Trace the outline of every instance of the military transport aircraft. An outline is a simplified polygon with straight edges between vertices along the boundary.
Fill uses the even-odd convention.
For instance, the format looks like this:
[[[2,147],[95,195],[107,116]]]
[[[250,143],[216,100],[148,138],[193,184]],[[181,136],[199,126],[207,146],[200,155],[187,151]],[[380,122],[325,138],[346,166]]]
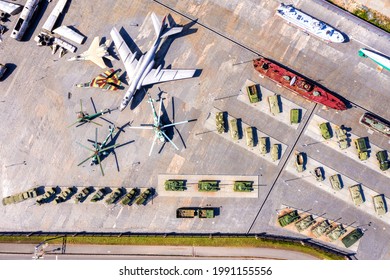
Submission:
[[[155,69],[153,68],[155,63],[155,56],[158,48],[162,40],[167,37],[181,32],[184,27],[169,27],[165,16],[161,24],[160,24],[156,14],[152,13],[151,17],[157,37],[155,40],[153,45],[147,53],[137,58],[138,54],[137,51],[132,52],[116,28],[112,28],[110,34],[119,53],[119,55],[124,64],[130,83],[129,88],[124,97],[121,103],[120,110],[124,110],[127,105],[131,102],[137,90],[144,86],[169,81],[190,78],[195,75],[196,70],[185,70],[163,69],[161,64]]]

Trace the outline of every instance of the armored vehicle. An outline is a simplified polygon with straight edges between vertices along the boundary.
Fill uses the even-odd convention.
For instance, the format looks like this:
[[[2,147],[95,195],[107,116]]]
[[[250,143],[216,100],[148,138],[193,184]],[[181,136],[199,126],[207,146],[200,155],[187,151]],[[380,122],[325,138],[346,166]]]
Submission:
[[[363,199],[362,192],[360,184],[358,184],[349,187],[350,194],[353,201],[356,206],[360,206],[364,201]]]
[[[379,166],[382,171],[384,171],[388,169],[389,167],[388,155],[387,151],[383,150],[384,151],[379,151],[376,153],[376,157],[379,163]]]
[[[233,140],[236,141],[239,139],[238,128],[237,123],[237,119],[231,119],[229,123],[229,126],[230,134]]]
[[[304,165],[304,158],[303,153],[297,152],[295,154],[295,165],[298,172],[303,172],[305,170]]]
[[[135,203],[138,205],[144,204],[147,200],[152,194],[153,189],[151,188],[146,189],[142,194],[141,192],[141,195],[136,199]]]
[[[252,127],[248,127],[246,128],[245,129],[246,143],[248,147],[254,147],[253,129]]]
[[[105,201],[106,204],[108,205],[116,203],[124,194],[125,193],[125,189],[122,187],[118,188],[116,188]]]
[[[88,195],[92,193],[92,187],[86,187],[82,189],[81,192],[76,195],[74,200],[76,204],[77,203],[82,203],[88,196]]]
[[[259,142],[259,149],[261,154],[263,154],[263,155],[268,153],[269,141],[269,137],[260,137]]]
[[[248,192],[253,191],[253,186],[252,188],[253,182],[254,181],[235,181],[234,184],[233,190],[236,192]]]
[[[219,189],[219,183],[218,181],[208,180],[203,180],[198,182],[198,191],[211,192],[218,191]]]
[[[52,187],[44,193],[42,197],[37,200],[36,203],[39,205],[43,205],[41,204],[48,203],[56,194],[56,188]]]
[[[335,175],[330,176],[329,180],[330,180],[331,185],[334,190],[338,190],[337,191],[342,189],[343,187],[343,185],[339,174],[335,174]]]
[[[341,240],[345,247],[348,248],[358,241],[363,235],[363,232],[358,228],[356,228],[356,229],[352,231],[344,237],[343,236],[342,240]]]
[[[281,216],[278,219],[278,223],[279,221],[280,226],[284,227],[300,219],[300,217],[297,210],[294,210],[290,212]]]
[[[327,233],[327,237],[332,241],[334,241],[338,239],[344,234],[346,233],[346,231],[340,223],[339,225],[338,225]]]
[[[316,167],[314,170],[314,175],[317,181],[319,181],[319,182],[324,180],[324,178],[323,171],[321,167]]]
[[[216,115],[216,124],[217,132],[220,133],[220,134],[225,132],[224,114],[223,112],[222,112],[217,112]]]
[[[327,221],[329,220],[325,220],[317,224],[312,228],[312,232],[317,238],[321,236],[327,231],[332,228],[332,225]]]
[[[275,161],[279,160],[280,150],[280,145],[278,144],[273,144],[271,150],[271,157],[273,161]]]
[[[10,196],[5,197],[2,201],[3,205],[9,205],[7,204],[17,203],[21,202],[30,198],[33,198],[37,196],[37,188],[33,188],[29,190],[22,193],[17,194]]]
[[[74,188],[73,187],[69,187],[67,188],[63,191],[62,191],[58,197],[56,197],[54,201],[56,204],[64,202],[71,197],[74,192]]]
[[[382,215],[386,214],[387,210],[386,204],[383,195],[376,195],[378,196],[374,196],[373,199],[374,208],[377,215]]]
[[[254,83],[254,85],[247,86],[246,88],[250,103],[255,103],[260,101],[259,97],[258,96],[257,87]]]
[[[358,152],[358,156],[360,160],[366,160],[368,157],[368,148],[366,144],[366,138],[357,138],[359,139],[355,139],[354,142],[356,148]]]
[[[303,231],[308,228],[308,227],[314,223],[315,223],[315,219],[313,219],[312,215],[309,215],[294,224],[299,232]]]
[[[107,192],[106,188],[103,188],[99,189],[97,193],[91,198],[91,202],[96,202],[101,200],[105,196]]]
[[[178,208],[176,211],[176,218],[193,218],[197,216],[197,212],[196,208],[186,208],[182,207],[184,208]]]
[[[183,180],[166,180],[165,183],[165,190],[168,191],[182,191],[186,190],[185,183],[185,181]]]
[[[132,190],[125,195],[121,201],[121,204],[125,206],[129,205],[132,200],[136,197],[138,193],[138,189],[137,188],[133,188]]]
[[[322,137],[326,140],[330,139],[331,137],[330,128],[330,124],[327,122],[323,123],[322,122],[319,126],[321,133]]]
[[[300,121],[300,109],[291,109],[290,112],[290,124],[298,124]]]
[[[335,133],[339,147],[339,148],[343,150],[344,149],[348,148],[348,141],[347,139],[346,130],[341,127],[337,127],[335,130]]]
[[[274,115],[276,115],[280,113],[281,112],[278,99],[278,95],[272,95],[274,96],[269,96],[268,99],[270,110],[270,112]]]
[[[198,211],[198,217],[201,218],[214,218],[215,216],[215,209],[213,208],[199,208]]]

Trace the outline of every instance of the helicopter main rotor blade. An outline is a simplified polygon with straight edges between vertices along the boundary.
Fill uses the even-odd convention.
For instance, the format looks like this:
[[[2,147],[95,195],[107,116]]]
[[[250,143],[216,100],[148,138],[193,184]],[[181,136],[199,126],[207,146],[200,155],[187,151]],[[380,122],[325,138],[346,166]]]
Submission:
[[[171,139],[169,139],[169,138],[165,133],[164,131],[161,131],[164,136],[176,149],[177,150],[179,150],[179,148],[175,145]]]
[[[104,176],[104,172],[102,167],[100,157],[98,153],[97,156],[97,157],[100,168],[103,176]]]
[[[158,120],[157,121],[159,125],[160,123],[161,111],[162,107],[162,103],[163,99],[161,95],[160,99],[160,103],[158,116]]]
[[[82,147],[94,153],[97,151],[91,149],[90,148],[85,146],[82,144],[78,142],[75,142],[78,144]]]
[[[190,122],[187,120],[185,121],[183,121],[175,123],[169,124],[162,126],[162,128],[164,128],[177,125],[184,124]]]
[[[97,148],[98,147],[97,144],[97,140],[98,128],[96,128],[95,133],[95,147]]]
[[[67,126],[67,128],[69,128],[73,126],[78,123],[81,123],[82,121],[82,119],[78,119],[78,120],[71,124],[72,125]]]
[[[112,145],[108,147],[106,147],[103,149],[99,150],[99,154],[101,152],[103,152],[110,149],[114,149],[119,145],[121,144],[114,144],[116,145]]]
[[[132,126],[128,128],[135,129],[150,129],[148,130],[153,129],[153,126],[146,126],[136,127]]]
[[[152,145],[150,149],[149,156],[150,156],[153,150],[155,144],[158,137],[157,134],[156,134],[152,143]]]
[[[81,165],[90,159],[96,155],[94,154],[84,160],[77,165],[79,166]]]
[[[87,120],[87,122],[92,123],[96,125],[102,126],[102,124],[95,122],[91,120]]]

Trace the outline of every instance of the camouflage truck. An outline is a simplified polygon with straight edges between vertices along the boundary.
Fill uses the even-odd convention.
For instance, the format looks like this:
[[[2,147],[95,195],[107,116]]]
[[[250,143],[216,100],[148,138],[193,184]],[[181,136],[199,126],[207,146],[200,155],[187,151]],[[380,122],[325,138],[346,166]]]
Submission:
[[[343,150],[344,149],[348,148],[348,142],[347,137],[346,130],[341,127],[338,127],[335,129],[335,133],[339,147],[339,148]]]
[[[322,137],[326,140],[331,139],[330,126],[331,125],[327,122],[323,122],[325,123],[321,123],[319,126]]]
[[[295,164],[297,172],[303,172],[305,170],[304,163],[304,158],[303,153],[299,152],[295,152]]]
[[[246,128],[245,129],[246,143],[248,147],[254,147],[253,129],[252,127],[248,127]]]
[[[151,188],[146,189],[143,193],[142,191],[141,195],[136,199],[135,203],[138,205],[141,205],[145,203],[147,200],[152,194],[153,189]]]
[[[122,187],[118,187],[120,188],[116,188],[105,201],[105,202],[107,205],[114,204],[125,194],[125,189]]]
[[[167,191],[185,191],[186,189],[185,185],[185,181],[183,180],[166,180],[164,184],[166,192]]]
[[[214,218],[215,216],[215,209],[213,208],[199,208],[198,211],[198,217],[201,218]]]
[[[388,154],[386,150],[381,150],[383,151],[379,151],[376,153],[376,157],[379,163],[380,170],[385,171],[390,168],[389,167]]]
[[[69,187],[67,188],[61,192],[59,196],[55,198],[54,203],[58,204],[64,202],[71,197],[74,192],[74,188],[73,187]]]
[[[75,196],[74,201],[77,205],[77,203],[82,203],[88,196],[88,195],[92,193],[92,187],[86,187],[84,188]]]
[[[253,191],[253,181],[235,181],[234,184],[233,190],[236,192],[249,192]]]
[[[220,135],[221,134],[225,132],[225,130],[224,113],[222,112],[217,112],[216,115],[216,125],[217,131]]]
[[[353,201],[356,206],[359,206],[364,202],[362,194],[362,190],[360,184],[358,184],[356,185],[350,186],[349,189],[350,194]]]
[[[257,87],[255,84],[253,85],[247,86],[246,89],[249,99],[250,103],[255,103],[260,101],[258,94]]]
[[[279,217],[278,216],[278,221],[280,226],[284,227],[300,219],[300,217],[297,210],[294,210],[290,212],[283,215]]]
[[[219,182],[215,180],[203,180],[198,182],[198,191],[205,192],[214,192],[219,190]]]
[[[330,183],[333,189],[338,191],[342,189],[343,188],[343,184],[341,180],[341,178],[339,174],[335,174],[329,177]]]
[[[269,96],[268,99],[270,110],[270,112],[274,115],[276,115],[280,113],[281,111],[279,104],[278,95],[272,95],[274,96]]]
[[[344,237],[341,240],[345,247],[348,248],[358,241],[363,235],[363,232],[358,228],[356,228],[356,229],[352,231]]]
[[[279,160],[280,150],[280,145],[278,144],[273,144],[271,150],[271,157],[273,161],[275,161]]]
[[[3,205],[6,205],[14,203],[18,203],[31,198],[37,197],[38,193],[37,192],[37,188],[33,188],[31,189],[26,191],[22,193],[17,194],[10,196],[5,197],[2,201]]]
[[[43,196],[38,199],[37,199],[36,203],[39,205],[41,205],[45,203],[47,203],[53,199],[56,194],[56,188],[54,187],[52,187],[44,193]]]
[[[312,232],[317,238],[321,236],[327,231],[332,228],[332,226],[329,222],[328,220],[323,220],[323,221],[315,225],[311,230]]]
[[[178,208],[176,211],[176,218],[193,218],[197,216],[197,209],[195,208],[188,208],[182,207],[184,208]]]
[[[260,137],[259,142],[259,149],[261,154],[264,155],[268,153],[269,141],[269,137]]]
[[[295,226],[299,232],[301,232],[305,230],[314,223],[315,223],[315,220],[312,215],[309,215],[307,216],[295,223]]]
[[[298,124],[300,121],[300,109],[291,109],[290,112],[290,124]]]
[[[317,167],[315,168],[313,173],[316,179],[316,180],[320,182],[324,180],[324,178],[323,171],[321,167]]]
[[[132,190],[125,195],[121,201],[121,204],[125,206],[128,206],[133,199],[137,196],[139,190],[137,188],[133,188]]]
[[[103,198],[107,193],[107,192],[106,188],[100,188],[96,194],[91,198],[91,202],[97,202],[103,199]]]
[[[238,127],[237,123],[237,119],[231,119],[229,123],[229,128],[230,134],[233,140],[235,141],[239,140]]]
[[[337,240],[338,239],[344,234],[346,233],[346,231],[343,227],[342,224],[340,224],[338,225],[332,229],[327,233],[327,236],[332,242]]]
[[[356,148],[358,152],[358,156],[361,161],[366,160],[368,157],[368,148],[366,142],[366,138],[357,138],[359,139],[355,139],[354,142]]]
[[[383,195],[376,195],[378,196],[374,196],[373,199],[374,208],[377,215],[382,215],[386,214],[387,210],[387,207],[385,202],[384,197]]]

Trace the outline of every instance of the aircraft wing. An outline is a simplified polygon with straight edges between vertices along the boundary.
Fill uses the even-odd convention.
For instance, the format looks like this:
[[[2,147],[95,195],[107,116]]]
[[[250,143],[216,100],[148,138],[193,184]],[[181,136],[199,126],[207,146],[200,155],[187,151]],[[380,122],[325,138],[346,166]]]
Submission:
[[[144,79],[142,83],[142,86],[150,85],[158,83],[170,81],[183,79],[190,78],[194,76],[196,70],[182,70],[166,69],[162,69],[157,72],[157,70],[156,69],[152,69]]]
[[[88,59],[93,62],[100,67],[104,69],[105,68],[107,67],[102,57],[93,56],[89,56]]]
[[[119,55],[121,59],[124,64],[127,74],[130,78],[134,75],[136,67],[138,63],[138,61],[135,56],[136,56],[136,51],[135,53],[131,52],[130,48],[128,46],[121,35],[120,35],[118,31],[115,27],[111,30],[110,34],[119,53]]]

